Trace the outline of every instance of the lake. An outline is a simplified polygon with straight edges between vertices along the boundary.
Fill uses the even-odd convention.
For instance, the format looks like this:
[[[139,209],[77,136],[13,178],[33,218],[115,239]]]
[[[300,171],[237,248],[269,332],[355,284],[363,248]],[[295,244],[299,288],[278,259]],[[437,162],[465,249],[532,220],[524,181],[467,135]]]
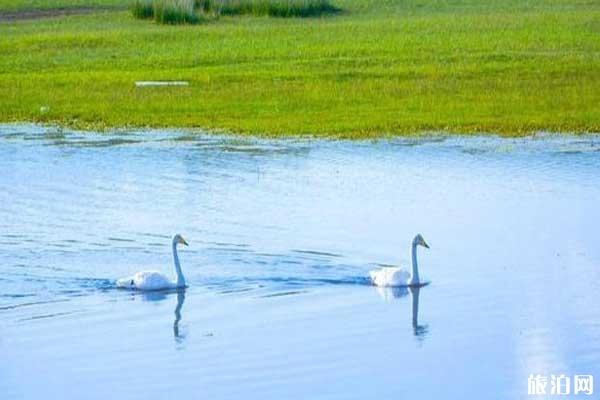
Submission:
[[[600,136],[539,135],[520,139],[436,135],[373,141],[268,140],[221,136],[182,131],[131,131],[97,134],[30,125],[0,125],[0,391],[3,399],[100,399],[125,396],[129,399],[193,398],[220,399],[511,398],[527,398],[529,375],[600,375]],[[114,280],[143,269],[157,269],[172,275],[171,237],[180,232],[191,245],[178,251],[189,288],[182,292],[135,293],[115,289]],[[418,290],[375,288],[367,281],[369,271],[388,264],[409,266],[411,239],[421,232],[431,247],[419,250],[420,271],[431,283]]]

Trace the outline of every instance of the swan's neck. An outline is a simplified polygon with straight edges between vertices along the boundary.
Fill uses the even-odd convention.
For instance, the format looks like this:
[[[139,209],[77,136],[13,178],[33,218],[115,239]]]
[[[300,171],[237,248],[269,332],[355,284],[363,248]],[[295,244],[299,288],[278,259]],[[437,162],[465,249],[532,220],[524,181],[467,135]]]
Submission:
[[[177,243],[173,243],[172,246],[173,255],[174,259],[174,264],[176,272],[177,278],[177,287],[184,287],[185,285],[185,279],[182,272],[179,260],[177,249]]]
[[[412,249],[412,274],[410,282],[410,284],[416,284],[420,282],[419,274],[418,270],[417,253],[417,244],[413,242]]]

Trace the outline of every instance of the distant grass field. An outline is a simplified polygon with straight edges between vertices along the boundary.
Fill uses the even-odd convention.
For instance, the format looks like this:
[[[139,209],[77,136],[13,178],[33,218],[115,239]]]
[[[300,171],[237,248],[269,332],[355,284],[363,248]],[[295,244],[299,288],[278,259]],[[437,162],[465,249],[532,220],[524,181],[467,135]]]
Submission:
[[[332,0],[343,11],[336,15],[318,18],[222,17],[207,24],[167,26],[133,18],[129,11],[120,9],[76,16],[0,23],[0,121],[38,121],[94,128],[130,126],[191,127],[271,135],[305,134],[362,137],[436,130],[465,133],[486,132],[517,135],[540,130],[579,132],[600,131],[600,2],[591,0],[445,0]],[[111,0],[57,0],[57,7],[93,5],[101,7],[122,7],[123,3]],[[190,87],[134,87],[135,80],[189,80]],[[32,0],[0,0],[0,10],[24,9],[48,2]]]

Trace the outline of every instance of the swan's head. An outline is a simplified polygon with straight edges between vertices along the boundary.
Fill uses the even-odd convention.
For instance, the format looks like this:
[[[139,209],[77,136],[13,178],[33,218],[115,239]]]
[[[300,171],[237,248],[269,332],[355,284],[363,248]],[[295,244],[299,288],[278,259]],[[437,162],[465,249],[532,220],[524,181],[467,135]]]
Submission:
[[[413,241],[413,245],[415,246],[419,245],[429,249],[429,245],[426,242],[421,234],[417,234],[414,239]]]
[[[173,238],[173,244],[184,244],[182,245],[188,246],[188,245],[187,241],[179,234],[176,234]]]

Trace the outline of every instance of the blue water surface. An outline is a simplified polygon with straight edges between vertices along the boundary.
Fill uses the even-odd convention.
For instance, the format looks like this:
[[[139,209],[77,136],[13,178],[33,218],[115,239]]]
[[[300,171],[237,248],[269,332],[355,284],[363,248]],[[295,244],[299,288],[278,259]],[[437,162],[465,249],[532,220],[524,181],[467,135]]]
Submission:
[[[370,141],[263,140],[180,131],[129,131],[93,134],[32,125],[1,125],[0,130],[0,387],[1,399],[101,399],[125,396],[129,399],[200,398],[231,399],[526,398],[529,374],[591,374],[600,379],[600,137],[543,135],[519,139],[430,135],[417,138]],[[185,292],[137,294],[114,289],[114,280],[142,269],[157,269],[172,275],[171,236],[180,232],[191,244],[179,252],[189,287]],[[411,239],[421,232],[432,248],[419,253],[421,272],[432,284],[418,290],[382,290],[368,285],[368,271],[384,264],[409,265]]]

